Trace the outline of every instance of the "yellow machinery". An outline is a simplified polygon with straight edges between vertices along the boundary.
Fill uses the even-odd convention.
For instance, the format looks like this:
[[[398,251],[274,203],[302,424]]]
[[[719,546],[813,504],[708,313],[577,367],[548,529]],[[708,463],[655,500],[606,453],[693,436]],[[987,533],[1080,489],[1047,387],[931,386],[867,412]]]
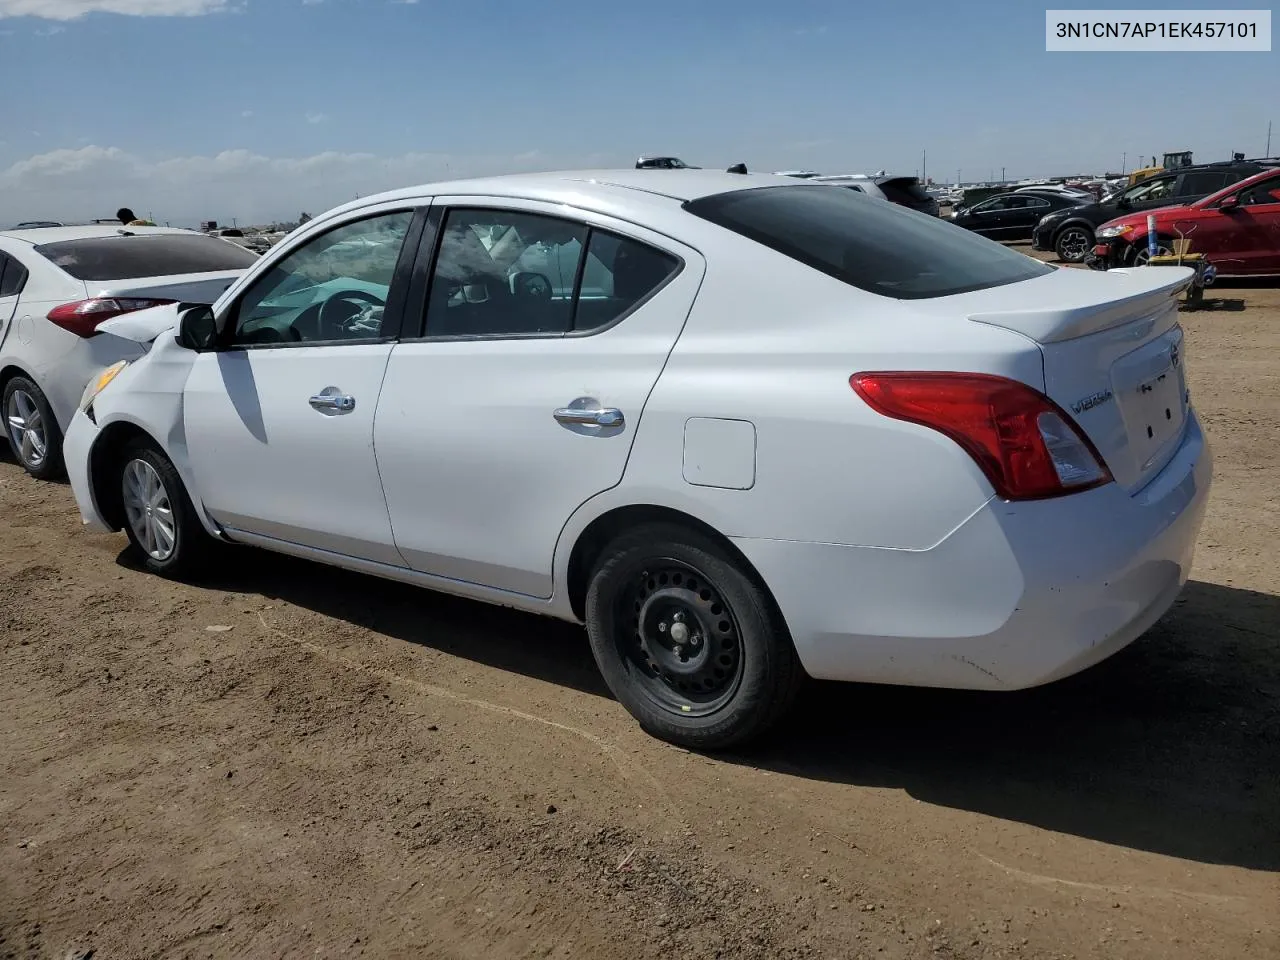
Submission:
[[[1165,152],[1163,164],[1156,165],[1154,155],[1152,159],[1153,166],[1136,169],[1129,176],[1127,185],[1132,186],[1156,174],[1169,170],[1176,170],[1193,164],[1191,151],[1178,151],[1174,152]]]

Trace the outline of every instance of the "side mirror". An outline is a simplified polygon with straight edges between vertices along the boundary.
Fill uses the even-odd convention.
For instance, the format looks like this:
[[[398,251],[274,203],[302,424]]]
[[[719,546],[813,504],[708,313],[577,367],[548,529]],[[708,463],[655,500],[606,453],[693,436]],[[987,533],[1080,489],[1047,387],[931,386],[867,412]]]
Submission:
[[[1218,209],[1223,212],[1231,212],[1237,210],[1240,206],[1239,196],[1233,195],[1225,198],[1218,204]]]
[[[198,352],[207,352],[217,348],[218,333],[216,319],[210,306],[200,305],[184,310],[180,316],[176,341],[183,347]]]
[[[1116,206],[1120,209],[1127,209],[1131,207],[1131,202],[1126,196],[1121,196],[1116,199]]]

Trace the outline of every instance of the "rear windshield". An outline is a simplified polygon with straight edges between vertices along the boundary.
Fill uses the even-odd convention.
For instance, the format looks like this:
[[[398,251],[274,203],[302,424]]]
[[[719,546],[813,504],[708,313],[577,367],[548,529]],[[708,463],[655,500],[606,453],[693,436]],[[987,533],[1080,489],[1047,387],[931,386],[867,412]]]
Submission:
[[[900,178],[879,182],[878,185],[887,198],[892,202],[909,205],[927,203],[932,199],[916,178]]]
[[[152,234],[146,235],[97,237],[55,242],[34,246],[35,250],[75,279],[86,281],[108,281],[245,269],[257,261],[257,255],[227,240],[195,234]]]
[[[859,289],[895,299],[920,299],[941,297],[1023,281],[1049,273],[1053,268],[948,222],[852,191],[828,186],[801,184],[741,190],[709,196],[684,203],[687,211],[744,236]]]

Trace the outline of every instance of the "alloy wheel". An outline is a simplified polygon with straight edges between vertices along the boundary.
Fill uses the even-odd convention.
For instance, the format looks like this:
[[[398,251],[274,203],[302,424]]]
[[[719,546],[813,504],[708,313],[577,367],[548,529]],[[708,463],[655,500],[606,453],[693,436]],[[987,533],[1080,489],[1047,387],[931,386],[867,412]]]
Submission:
[[[1067,262],[1073,263],[1078,262],[1084,258],[1092,244],[1089,236],[1084,230],[1077,228],[1070,228],[1060,236],[1058,244],[1058,252],[1061,259]]]
[[[10,443],[25,467],[30,470],[38,470],[44,463],[48,454],[48,436],[46,426],[38,405],[33,397],[23,389],[11,392],[6,410],[6,424]]]
[[[159,474],[153,465],[142,459],[132,459],[124,467],[122,482],[123,505],[128,523],[140,546],[153,560],[163,563],[173,555],[177,541],[175,517],[170,497]]]

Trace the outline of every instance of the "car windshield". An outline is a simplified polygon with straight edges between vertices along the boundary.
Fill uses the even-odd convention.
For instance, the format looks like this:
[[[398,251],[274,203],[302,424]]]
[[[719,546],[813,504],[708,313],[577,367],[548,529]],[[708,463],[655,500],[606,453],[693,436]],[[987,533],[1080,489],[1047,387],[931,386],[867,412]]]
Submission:
[[[237,270],[242,270],[257,262],[257,255],[228,241],[198,234],[174,233],[95,237],[53,242],[35,246],[36,251],[75,279],[93,282]]]
[[[920,299],[941,297],[1018,282],[1051,273],[1052,267],[942,220],[848,190],[801,183],[790,185],[733,191],[685,202],[684,210],[740,234],[859,289],[895,299]]]

